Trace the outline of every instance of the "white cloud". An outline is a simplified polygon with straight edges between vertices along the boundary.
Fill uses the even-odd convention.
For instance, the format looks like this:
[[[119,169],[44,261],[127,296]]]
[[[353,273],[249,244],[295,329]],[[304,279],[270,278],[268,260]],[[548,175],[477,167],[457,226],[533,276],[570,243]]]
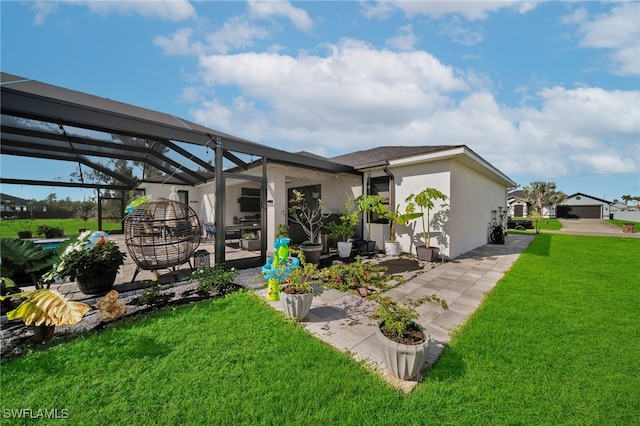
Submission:
[[[239,49],[252,46],[255,39],[266,39],[269,35],[268,31],[263,28],[255,26],[242,17],[234,17],[225,22],[221,29],[206,36],[207,42],[214,52],[225,53],[232,49]]]
[[[446,15],[459,15],[464,17],[468,20],[483,20],[487,18],[489,13],[494,12],[506,8],[517,10],[521,14],[526,13],[534,9],[538,4],[538,2],[506,1],[399,1],[391,3],[396,7],[404,11],[408,16],[425,15],[435,18],[440,18]]]
[[[34,20],[34,24],[39,26],[44,24],[45,17],[56,12],[57,4],[49,1],[36,1],[31,5],[31,9],[35,12]]]
[[[401,27],[397,31],[397,35],[393,37],[386,40],[386,45],[402,51],[408,51],[413,49],[415,45],[420,39],[413,33],[413,29],[411,25],[406,25]]]
[[[136,0],[132,1],[77,1],[73,3],[83,4],[89,8],[93,13],[107,14],[114,12],[124,14],[137,14],[148,18],[153,17],[171,21],[180,21],[196,17],[196,10],[188,0]]]
[[[192,41],[193,30],[190,28],[182,28],[171,35],[170,37],[160,36],[155,37],[154,43],[162,49],[165,54],[172,55],[187,55],[200,54],[204,53],[204,48],[203,44],[197,41]]]
[[[587,48],[606,49],[612,51],[609,55],[613,72],[622,75],[640,75],[640,49],[638,44],[640,39],[640,27],[639,23],[640,9],[640,3],[634,2],[616,3],[608,13],[598,15],[589,21],[587,14],[581,9],[562,19],[566,23],[579,23],[578,33],[581,38],[579,46]]]
[[[480,31],[474,31],[462,25],[458,17],[454,17],[450,21],[442,23],[439,27],[439,33],[449,37],[456,43],[468,46],[472,46],[481,42],[484,40],[484,34]]]
[[[362,42],[346,39],[335,45],[329,45],[327,56],[302,54],[296,57],[271,53],[202,56],[200,63],[207,87],[213,87],[218,94],[228,85],[242,93],[227,107],[219,97],[191,110],[196,120],[214,128],[252,140],[292,151],[308,150],[321,155],[334,155],[382,145],[466,144],[507,174],[552,175],[634,172],[640,170],[640,152],[636,149],[640,130],[640,91],[609,91],[599,88],[577,88],[549,87],[537,92],[540,107],[509,108],[495,101],[490,80],[471,71],[463,73],[444,65],[426,52],[395,52],[375,49]]]
[[[282,16],[290,20],[293,25],[298,29],[302,31],[307,31],[311,30],[313,26],[313,22],[305,10],[292,6],[290,2],[286,1],[257,1],[251,0],[248,4],[249,13],[252,18],[266,19],[278,16]]]

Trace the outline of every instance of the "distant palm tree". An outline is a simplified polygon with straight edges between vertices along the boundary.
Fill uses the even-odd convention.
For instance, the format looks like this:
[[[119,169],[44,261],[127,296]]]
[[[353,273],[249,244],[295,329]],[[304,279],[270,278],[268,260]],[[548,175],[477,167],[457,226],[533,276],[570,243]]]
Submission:
[[[543,208],[546,206],[553,206],[562,202],[566,199],[566,195],[560,191],[556,191],[556,184],[553,182],[534,181],[528,186],[523,187],[524,196],[518,201],[523,201],[534,205],[536,209],[534,216],[536,217],[536,222],[535,226],[536,234],[540,232],[542,222]]]

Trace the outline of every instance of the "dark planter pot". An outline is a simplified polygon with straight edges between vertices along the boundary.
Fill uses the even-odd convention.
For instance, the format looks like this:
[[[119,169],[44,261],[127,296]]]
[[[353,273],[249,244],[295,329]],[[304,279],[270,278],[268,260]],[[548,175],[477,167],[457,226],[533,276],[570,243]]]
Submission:
[[[439,248],[435,247],[427,247],[422,245],[416,247],[417,258],[420,260],[432,262],[436,261],[438,258]]]
[[[32,232],[30,231],[19,231],[17,234],[19,239],[25,239],[32,238]]]
[[[305,256],[306,262],[315,264],[319,264],[322,251],[322,245],[320,244],[318,245],[301,245],[300,248]]]
[[[382,333],[378,327],[376,333],[377,337],[385,364],[394,376],[403,380],[411,380],[419,374],[425,364],[430,347],[430,338],[426,335],[426,339],[423,343],[416,345],[409,345],[398,343],[388,338]]]
[[[358,249],[361,254],[371,254],[375,253],[375,248],[376,242],[374,241],[367,241],[361,240],[357,242],[358,248]]]
[[[113,272],[96,276],[84,277],[77,276],[75,281],[81,292],[88,295],[103,295],[110,291],[113,287],[118,270],[111,271]]]
[[[55,325],[45,325],[43,324],[38,326],[34,325],[30,326],[34,334],[32,340],[36,343],[43,343],[49,340],[53,337],[55,330]]]

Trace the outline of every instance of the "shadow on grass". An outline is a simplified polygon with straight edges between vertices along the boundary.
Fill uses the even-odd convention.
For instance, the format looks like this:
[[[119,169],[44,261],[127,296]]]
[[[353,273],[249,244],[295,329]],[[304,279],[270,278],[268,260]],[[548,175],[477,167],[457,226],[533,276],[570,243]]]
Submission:
[[[448,346],[446,346],[442,354],[435,364],[427,373],[425,377],[425,381],[446,382],[463,378],[467,372],[467,368],[465,363],[461,356],[457,354],[455,350]]]

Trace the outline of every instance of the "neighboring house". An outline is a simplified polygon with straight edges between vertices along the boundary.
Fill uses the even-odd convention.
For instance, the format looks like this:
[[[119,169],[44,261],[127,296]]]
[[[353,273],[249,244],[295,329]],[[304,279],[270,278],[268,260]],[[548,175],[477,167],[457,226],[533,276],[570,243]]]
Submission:
[[[567,197],[562,204],[557,205],[556,210],[556,218],[575,219],[609,219],[610,215],[609,209],[610,201],[609,201],[581,193],[576,193]]]
[[[536,206],[523,200],[526,196],[524,190],[517,190],[509,193],[508,196],[507,206],[508,210],[508,216],[513,217],[528,217],[531,213],[536,211]],[[552,218],[556,216],[556,206],[543,206],[542,213],[542,217],[550,217]]]
[[[388,199],[389,207],[394,209],[398,203],[404,212],[407,196],[432,186],[449,197],[446,203],[437,203],[431,214],[431,245],[438,246],[445,257],[452,258],[487,243],[488,230],[493,211],[506,208],[508,190],[516,186],[512,180],[464,145],[451,146],[386,146],[334,157],[329,160],[353,167],[354,173],[333,174],[301,168],[289,164],[267,163],[267,195],[266,216],[267,248],[271,250],[277,224],[286,223],[286,210],[294,188],[306,194],[309,200],[320,199],[325,203],[327,212],[337,212],[343,208],[347,195],[357,197],[364,192],[378,194]],[[261,163],[248,167],[244,174],[248,179],[228,179],[225,188],[225,215],[228,226],[260,219],[260,205],[255,203],[260,186],[251,176],[261,176]],[[215,201],[215,183],[211,182],[196,187],[176,186],[178,190],[185,191],[191,207],[198,212],[202,222],[213,222]],[[408,226],[398,226],[396,231],[403,251],[415,254],[415,246],[422,243],[422,224],[419,219]],[[172,183],[159,184],[147,182],[140,186],[154,199],[168,197]],[[373,223],[370,239],[376,240],[378,248],[382,250],[389,237],[389,224]],[[362,226],[357,236],[365,238],[366,226]]]
[[[637,205],[631,206],[618,202],[613,202],[609,207],[609,218],[613,219],[636,222],[640,222],[640,206]]]
[[[24,199],[10,195],[0,193],[0,212],[3,217],[16,215],[21,216],[26,216],[31,209],[34,211],[46,211],[46,205],[37,204],[31,200]]]
[[[531,204],[521,200],[525,197],[525,192],[522,190],[515,190],[508,193],[507,204],[508,216],[513,217],[527,217],[531,211],[536,209]]]

